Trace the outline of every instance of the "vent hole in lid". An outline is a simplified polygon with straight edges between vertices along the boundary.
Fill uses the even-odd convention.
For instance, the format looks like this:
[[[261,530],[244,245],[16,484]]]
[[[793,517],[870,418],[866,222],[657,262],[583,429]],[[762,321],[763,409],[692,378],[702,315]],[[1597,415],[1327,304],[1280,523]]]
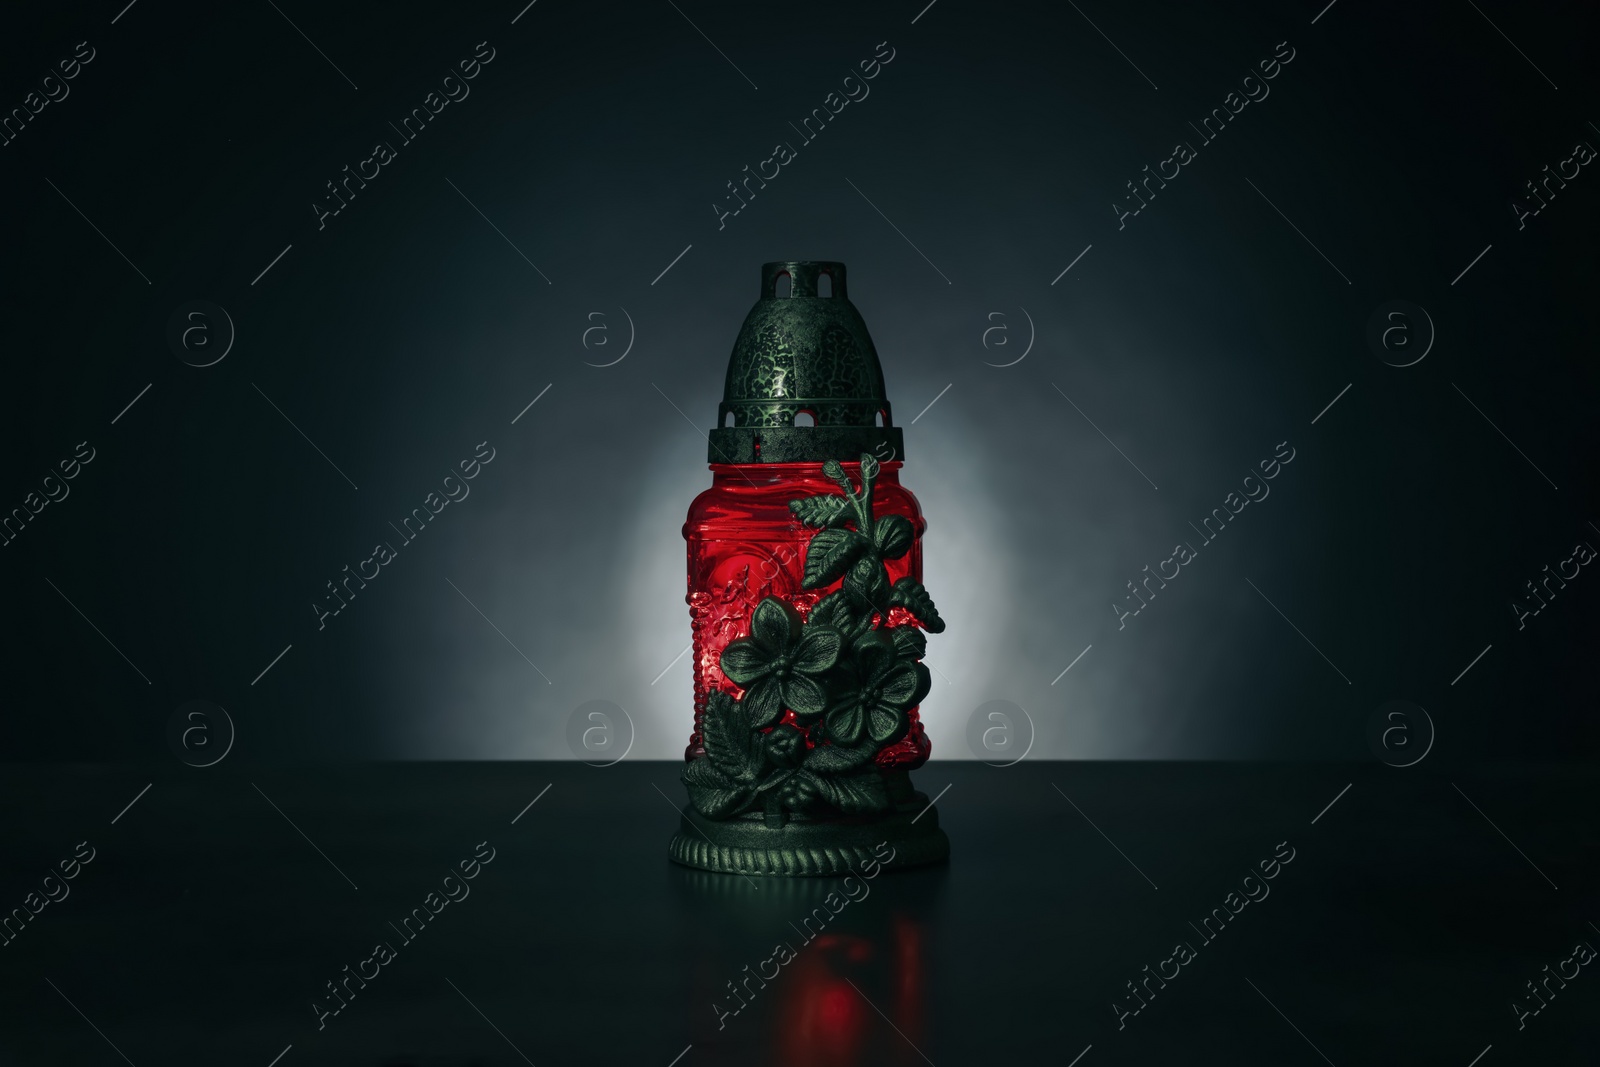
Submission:
[[[786,272],[780,273],[775,281],[775,298],[784,299],[791,297],[792,287],[792,280],[790,275]]]
[[[828,271],[823,271],[819,274],[816,285],[817,296],[823,298],[831,298],[833,295],[833,287],[831,275]]]
[[[801,410],[795,414],[792,421],[792,425],[797,427],[804,426],[813,427],[817,424],[814,412],[807,410]]]

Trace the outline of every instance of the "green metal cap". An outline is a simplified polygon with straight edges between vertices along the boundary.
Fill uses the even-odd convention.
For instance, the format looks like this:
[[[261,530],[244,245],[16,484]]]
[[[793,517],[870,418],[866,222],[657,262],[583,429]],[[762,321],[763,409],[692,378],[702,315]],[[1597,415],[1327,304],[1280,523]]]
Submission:
[[[848,297],[845,264],[825,261],[782,261],[763,264],[760,297],[744,322],[731,353],[717,427],[709,433],[708,461],[714,463],[854,462],[865,452],[885,461],[904,458],[902,431],[893,425],[876,348],[859,313]],[[828,287],[829,296],[818,296],[819,284]],[[783,280],[788,294],[779,295]]]

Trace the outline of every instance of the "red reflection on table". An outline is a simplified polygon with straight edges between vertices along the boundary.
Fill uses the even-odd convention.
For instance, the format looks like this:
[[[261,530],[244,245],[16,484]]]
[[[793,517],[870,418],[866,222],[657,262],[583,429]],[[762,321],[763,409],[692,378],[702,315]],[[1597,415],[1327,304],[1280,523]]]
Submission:
[[[900,1062],[921,1061],[921,1055],[911,1046],[923,1042],[924,990],[922,928],[909,918],[895,917],[889,951],[881,951],[870,939],[852,934],[823,934],[799,949],[798,956],[783,968],[771,1063],[778,1067],[849,1067],[865,1063],[869,1037],[877,1050],[899,1049],[892,1058]],[[882,1053],[871,1058],[873,1063],[883,1063]]]

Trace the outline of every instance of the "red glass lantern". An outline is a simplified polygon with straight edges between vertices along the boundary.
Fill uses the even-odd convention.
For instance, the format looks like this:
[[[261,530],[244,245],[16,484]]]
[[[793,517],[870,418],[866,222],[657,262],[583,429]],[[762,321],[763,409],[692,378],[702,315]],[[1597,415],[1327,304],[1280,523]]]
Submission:
[[[918,536],[906,556],[887,563],[891,581],[908,576],[922,582],[922,535],[928,526],[915,497],[899,481],[904,441],[893,423],[877,350],[845,287],[845,263],[772,261],[762,265],[762,294],[735,341],[718,418],[725,425],[709,433],[710,488],[695,498],[682,531],[688,546],[688,602],[694,638],[694,730],[683,759],[702,756],[701,723],[711,689],[739,693],[721,671],[722,648],[750,631],[750,614],[765,596],[788,601],[804,616],[841,582],[816,590],[800,590],[806,544],[813,535],[790,514],[789,502],[801,495],[836,491],[822,471],[822,460],[837,459],[853,480],[861,479],[861,452],[878,458],[877,514],[907,517]],[[909,734],[877,754],[878,767],[913,769],[925,764],[932,749],[914,706]],[[903,608],[888,608],[888,625],[909,625],[911,615]],[[821,277],[828,277],[830,296],[817,296]]]
[[[752,644],[758,607],[771,598],[788,607],[766,606],[769,628],[783,642],[820,632],[843,664],[866,642],[862,663],[894,657],[898,683],[885,674],[871,678],[853,661],[845,668],[855,687],[840,698],[851,709],[892,691],[902,702],[877,705],[886,740],[870,752],[870,766],[852,769],[858,786],[809,781],[834,816],[855,814],[850,833],[828,835],[825,816],[809,817],[792,794],[766,796],[767,840],[755,831],[761,812],[700,813],[720,823],[688,826],[674,845],[673,858],[695,866],[762,873],[830,874],[862,852],[864,813],[893,822],[927,801],[912,790],[907,772],[925,763],[931,751],[915,702],[928,688],[919,627],[943,628],[921,588],[923,519],[916,498],[898,482],[904,448],[901,430],[894,426],[875,347],[860,314],[848,298],[845,265],[836,262],[792,261],[763,264],[760,295],[734,343],[717,425],[707,437],[713,484],[693,501],[685,525],[688,591],[693,639],[694,727],[684,756],[716,802],[741,790],[745,805],[760,803],[757,767],[770,784],[792,767],[800,777],[838,772],[808,758],[819,748],[849,738],[852,761],[868,759],[859,719],[802,715],[786,705],[775,720],[730,718],[724,732],[756,731],[735,747],[754,761],[746,771],[732,755],[706,759],[706,720],[714,701],[727,708],[745,699],[746,691],[724,672],[723,656],[731,643]],[[866,578],[853,584],[854,623],[847,635],[810,625],[813,608],[849,583],[842,573],[806,588],[808,552],[819,524],[803,525],[791,506],[806,497],[840,506],[859,492],[865,510],[861,518],[846,516],[825,532],[864,546],[878,528],[898,531],[893,548],[865,550],[875,598],[863,598]],[[945,858],[949,846],[933,815],[929,826],[900,825],[916,863]],[[809,861],[817,843],[845,840],[821,867]],[[792,649],[764,649],[781,677]],[[859,774],[876,770],[877,780],[860,787]],[[789,860],[761,860],[787,849]],[[792,834],[780,842],[775,835],[788,824]],[[907,609],[925,603],[923,620]],[[907,600],[906,584],[923,600]]]
[[[752,609],[766,596],[775,596],[793,605],[804,619],[822,596],[840,586],[838,582],[820,591],[801,590],[805,546],[813,532],[796,521],[787,504],[798,495],[832,492],[835,485],[821,472],[821,463],[712,463],[713,485],[692,502],[684,528],[688,551],[688,598],[693,636],[695,726],[684,758],[693,759],[703,754],[701,728],[707,696],[714,688],[737,694],[738,689],[720,670],[720,655],[730,641],[748,634]],[[899,460],[882,463],[876,486],[877,513],[901,515],[911,521],[917,537],[908,555],[887,565],[890,581],[907,576],[922,580],[921,538],[926,526],[915,497],[898,483]],[[910,770],[925,764],[931,750],[916,707],[911,708],[907,737],[880,751],[874,761],[880,766]],[[901,607],[889,607],[887,625],[910,625],[910,615]],[[851,478],[859,481],[860,463],[842,465]],[[783,722],[795,725],[794,713],[786,711]]]

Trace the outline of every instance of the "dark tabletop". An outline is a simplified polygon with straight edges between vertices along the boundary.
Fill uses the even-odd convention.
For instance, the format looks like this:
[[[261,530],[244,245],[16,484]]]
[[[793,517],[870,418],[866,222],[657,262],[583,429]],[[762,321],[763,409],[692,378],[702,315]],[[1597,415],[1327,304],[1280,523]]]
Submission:
[[[285,768],[9,767],[0,790],[5,823],[0,908],[40,909],[0,950],[0,1064],[187,1064],[302,1065],[679,1064],[1274,1064],[1594,1064],[1600,1031],[1600,978],[1573,953],[1579,941],[1598,947],[1593,770],[1559,765],[1450,770],[1338,764],[1028,763],[1007,769],[939,761],[917,773],[953,843],[950,864],[852,882],[715,876],[674,866],[665,856],[685,796],[671,763],[627,763],[603,769],[570,763],[380,764]],[[356,971],[373,975],[339,1010],[326,985]]]

